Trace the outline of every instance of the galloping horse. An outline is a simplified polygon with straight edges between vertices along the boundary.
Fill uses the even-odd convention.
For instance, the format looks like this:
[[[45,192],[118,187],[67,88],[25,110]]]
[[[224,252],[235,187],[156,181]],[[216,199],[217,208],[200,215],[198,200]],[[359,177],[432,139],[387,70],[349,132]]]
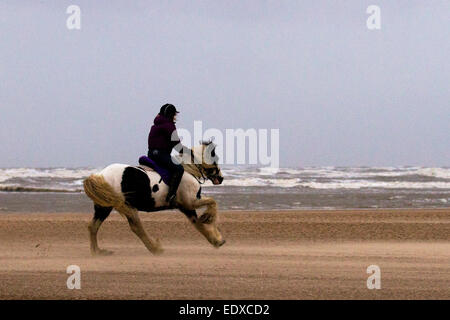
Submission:
[[[144,166],[136,167],[123,164],[112,164],[105,168],[97,174],[93,174],[84,180],[84,189],[87,196],[93,200],[95,212],[93,218],[88,227],[90,234],[90,250],[93,255],[110,255],[111,251],[100,249],[97,242],[97,233],[102,223],[114,208],[127,219],[131,229],[141,240],[150,252],[154,254],[161,254],[163,250],[159,241],[147,235],[138,216],[138,211],[144,211],[149,212],[175,208],[183,212],[199,232],[215,247],[221,247],[225,242],[217,225],[217,205],[215,199],[208,197],[202,197],[199,179],[209,179],[215,184],[222,184],[223,177],[217,162],[217,157],[215,153],[215,145],[209,140],[191,149],[190,161],[182,162],[185,171],[177,191],[175,207],[170,207],[165,200],[168,191],[168,187],[157,172]],[[202,216],[197,217],[196,209],[207,206]]]

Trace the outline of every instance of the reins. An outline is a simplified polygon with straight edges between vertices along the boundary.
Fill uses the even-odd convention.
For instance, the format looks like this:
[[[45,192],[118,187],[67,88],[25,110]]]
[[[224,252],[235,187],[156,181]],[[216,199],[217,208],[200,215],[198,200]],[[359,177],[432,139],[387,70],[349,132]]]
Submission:
[[[197,164],[196,163],[197,170],[200,172],[201,176],[202,180],[203,178],[203,182],[199,181],[201,180],[195,176],[194,177],[198,182],[200,184],[204,184],[208,179],[204,174],[202,169],[204,168]]]
[[[208,179],[208,178],[205,174],[202,166],[195,161],[196,159],[192,149],[191,150],[191,162],[193,163],[188,164],[184,164],[184,166],[191,170],[185,170],[189,173],[196,179],[199,184],[204,184]],[[200,177],[194,174],[192,165],[194,165],[198,174]],[[204,181],[199,181],[202,179]]]
[[[200,165],[196,164],[183,164],[183,168],[184,167],[186,172],[190,174],[196,179],[199,184],[204,184],[208,179],[205,175],[202,169],[203,169]]]

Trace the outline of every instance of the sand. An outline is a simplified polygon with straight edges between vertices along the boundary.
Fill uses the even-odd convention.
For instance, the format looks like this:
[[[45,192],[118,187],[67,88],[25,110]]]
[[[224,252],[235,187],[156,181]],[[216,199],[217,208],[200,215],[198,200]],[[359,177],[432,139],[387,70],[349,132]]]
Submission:
[[[0,214],[0,299],[450,299],[450,209],[430,210],[413,210],[285,211],[256,212],[242,211],[220,212],[220,226],[228,243],[216,250],[192,227],[180,212],[140,213],[148,233],[161,239],[165,252],[160,256],[151,255],[137,237],[130,231],[127,223],[119,214],[113,213],[99,231],[99,247],[115,251],[113,256],[95,257],[90,256],[87,228],[92,213],[36,214]],[[67,276],[66,269],[68,265],[78,265],[81,269],[81,290],[69,290],[66,285]],[[366,269],[370,265],[378,265],[381,271],[381,289],[368,290]]]

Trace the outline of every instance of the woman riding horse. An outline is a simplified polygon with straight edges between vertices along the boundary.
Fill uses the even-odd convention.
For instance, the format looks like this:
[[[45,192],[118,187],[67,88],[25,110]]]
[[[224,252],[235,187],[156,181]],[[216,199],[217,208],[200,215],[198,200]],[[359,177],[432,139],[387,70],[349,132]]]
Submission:
[[[148,136],[148,157],[155,161],[156,164],[168,170],[171,174],[169,189],[166,200],[170,205],[174,205],[177,190],[184,172],[184,167],[171,157],[171,152],[174,147],[178,151],[182,154],[184,148],[181,143],[177,133],[175,124],[176,120],[176,115],[179,113],[173,104],[164,104],[161,108],[157,116],[155,117],[153,125]]]
[[[137,235],[151,252],[157,254],[162,252],[160,241],[151,237],[145,231],[138,215],[138,211],[150,212],[168,209],[165,199],[169,189],[158,172],[154,170],[148,170],[131,165],[115,163],[107,166],[99,172],[91,175],[84,180],[84,189],[87,196],[93,200],[95,209],[94,216],[88,227],[90,235],[90,247],[93,255],[110,255],[112,251],[100,249],[97,242],[97,233],[104,220],[108,217],[113,209],[117,210],[121,215],[127,219],[132,231]],[[203,142],[198,146],[194,146],[190,153],[193,159],[197,159],[183,164],[185,170],[177,194],[177,203],[176,208],[182,212],[202,235],[215,247],[221,247],[225,242],[217,225],[217,204],[214,199],[201,194],[201,180],[209,180],[215,185],[222,184],[223,178],[217,162],[218,158],[215,154],[215,146],[211,141]],[[196,209],[207,207],[201,216],[197,216]]]
[[[185,214],[188,219],[195,227],[215,247],[221,247],[225,242],[217,225],[217,202],[212,198],[201,195],[200,179],[209,180],[215,185],[221,184],[223,180],[215,152],[215,146],[211,141],[202,141],[199,146],[194,146],[188,154],[193,161],[183,162],[183,166],[170,157],[171,150],[182,146],[177,134],[175,125],[177,110],[172,104],[162,106],[160,112],[156,118],[149,134],[149,149],[148,156],[153,159],[156,164],[172,171],[169,187],[164,182],[161,175],[155,170],[146,170],[140,167],[123,164],[111,164],[99,172],[91,175],[84,180],[84,189],[87,196],[93,200],[95,209],[94,216],[89,225],[91,253],[95,255],[109,255],[111,251],[99,249],[97,241],[97,232],[103,222],[109,215],[114,208],[127,219],[131,229],[142,241],[150,252],[157,254],[163,252],[159,241],[149,236],[144,229],[138,214],[139,211],[151,212],[172,208],[176,208]],[[196,209],[207,207],[201,216],[197,216]],[[172,202],[171,206],[167,206],[167,202]]]

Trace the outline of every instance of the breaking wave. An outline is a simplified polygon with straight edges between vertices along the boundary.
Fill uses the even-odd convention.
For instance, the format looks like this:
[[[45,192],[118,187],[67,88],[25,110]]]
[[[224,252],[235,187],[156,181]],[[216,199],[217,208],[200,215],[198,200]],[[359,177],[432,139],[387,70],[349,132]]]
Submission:
[[[226,167],[222,169],[225,179],[220,188],[234,187],[255,188],[256,193],[262,187],[292,189],[299,189],[304,188],[321,190],[326,189],[334,190],[359,189],[397,189],[426,190],[431,189],[450,190],[450,169],[442,167],[323,167],[287,168],[230,167]],[[83,179],[93,173],[98,172],[99,168],[14,168],[10,169],[0,169],[0,192],[69,192],[73,193],[82,192]],[[213,186],[208,181],[206,187]]]
[[[60,193],[79,193],[83,191],[84,190],[78,189],[74,189],[76,190],[70,189],[62,189],[42,188],[24,187],[16,186],[0,186],[0,192],[39,192]]]

